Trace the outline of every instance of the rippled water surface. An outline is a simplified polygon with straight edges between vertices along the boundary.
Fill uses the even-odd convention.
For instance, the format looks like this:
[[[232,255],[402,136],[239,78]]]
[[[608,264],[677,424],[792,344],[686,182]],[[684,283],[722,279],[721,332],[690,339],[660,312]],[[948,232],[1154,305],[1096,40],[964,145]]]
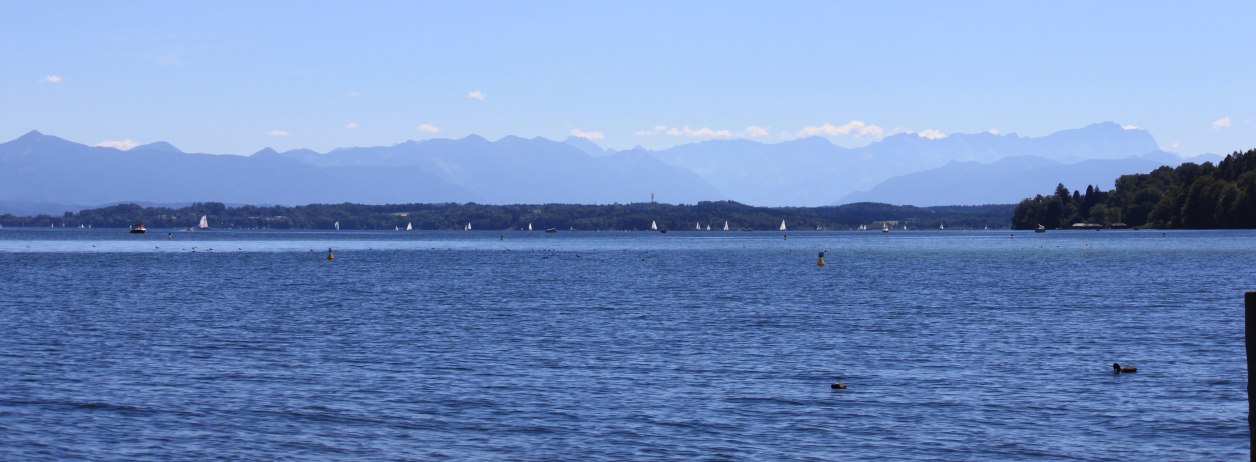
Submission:
[[[432,459],[1052,460],[1240,460],[1249,457],[1242,292],[1256,287],[1256,232],[1073,232],[797,232],[715,232],[631,233],[218,231],[131,236],[123,230],[0,229],[0,459]],[[1138,365],[1138,374],[1112,375],[1112,362]],[[828,249],[827,267],[814,264],[818,251]],[[846,391],[829,389],[836,380],[850,385]]]

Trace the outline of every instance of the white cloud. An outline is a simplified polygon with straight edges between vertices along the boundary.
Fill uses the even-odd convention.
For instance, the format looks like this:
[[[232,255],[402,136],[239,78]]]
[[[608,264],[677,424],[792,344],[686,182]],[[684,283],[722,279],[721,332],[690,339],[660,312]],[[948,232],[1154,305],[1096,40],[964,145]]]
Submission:
[[[991,128],[987,130],[987,134],[988,133],[992,135],[999,135],[1000,131],[996,128]]]
[[[56,84],[61,82],[63,80],[61,76],[55,75],[48,75],[43,78],[43,81],[50,83]]]
[[[659,124],[648,130],[639,130],[634,132],[634,136],[644,136],[665,135],[679,137],[704,138],[733,138],[737,137],[752,138],[767,137],[771,135],[767,128],[755,125],[748,126],[745,130],[738,132],[726,129],[715,129],[704,127],[694,129],[687,125],[679,127],[670,127],[666,125]],[[782,132],[780,137],[788,137],[788,132]]]
[[[933,129],[929,129],[916,133],[919,137],[933,140],[945,138],[947,135],[939,130]]]
[[[1130,124],[1125,124],[1121,125],[1121,128],[1125,130],[1136,130],[1140,129],[1140,127]]]
[[[422,132],[432,134],[436,134],[440,133],[441,129],[435,126],[430,124],[424,123],[415,128],[416,130]]]
[[[478,90],[474,90],[466,94],[466,97],[469,98],[481,101],[485,101],[485,96],[482,92]]]
[[[634,132],[634,136],[646,136],[657,135],[662,133],[666,131],[668,127],[660,124],[661,125],[656,125],[650,130],[641,130]]]
[[[345,125],[345,128],[350,129],[355,129],[359,128],[359,125],[355,122],[350,122]]]
[[[570,133],[571,136],[591,140],[604,140],[604,133],[601,131],[585,131],[577,129],[573,129]]]
[[[871,124],[867,124],[858,120],[853,120],[843,125],[837,126],[830,123],[826,123],[822,125],[805,127],[797,133],[797,137],[805,137],[821,135],[830,136],[852,135],[857,137],[866,138],[882,138],[885,130],[878,126]]]
[[[103,140],[95,146],[102,147],[107,147],[125,151],[135,147],[139,144],[130,139],[124,139],[122,140]]]
[[[756,138],[769,136],[768,130],[759,126],[753,125],[747,127],[743,132],[746,137]]]
[[[273,130],[263,133],[265,135],[275,137],[280,137],[289,136],[289,132],[281,130]]]
[[[1231,121],[1229,117],[1223,117],[1217,120],[1212,122],[1212,128],[1215,129],[1228,128],[1232,126]]]
[[[706,127],[703,127],[695,130],[686,125],[681,128],[672,127],[667,129],[665,133],[671,136],[679,136],[699,138],[730,138],[734,136],[730,130],[717,130]]]

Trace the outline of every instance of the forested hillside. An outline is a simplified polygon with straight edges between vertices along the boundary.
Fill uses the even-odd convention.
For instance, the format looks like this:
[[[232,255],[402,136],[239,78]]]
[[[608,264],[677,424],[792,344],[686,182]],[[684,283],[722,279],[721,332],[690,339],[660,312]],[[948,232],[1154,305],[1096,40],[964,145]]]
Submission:
[[[1202,164],[1186,163],[1176,168],[1162,167],[1146,174],[1123,175],[1117,179],[1113,190],[1104,191],[1095,186],[1087,186],[1085,192],[1070,190],[1063,184],[1058,185],[1054,193],[1046,196],[1040,195],[1020,201],[1014,212],[1012,222],[1015,229],[1032,229],[1040,224],[1048,228],[1065,228],[1077,223],[1106,225],[1121,224],[1133,227],[1204,229],[1217,228],[1256,228],[1256,149],[1230,154],[1217,165],[1207,162]]]
[[[502,230],[526,228],[530,222],[535,229],[620,230],[648,229],[652,221],[674,230],[693,230],[696,224],[722,230],[726,220],[731,229],[777,230],[783,219],[790,230],[849,229],[884,221],[914,229],[937,229],[941,223],[952,229],[1006,228],[1013,208],[1012,204],[976,206],[920,207],[865,203],[826,207],[756,207],[728,201],[676,205],[656,203],[593,205],[558,204],[516,205],[453,204],[392,204],[388,205],[320,204],[293,207],[279,206],[252,206],[228,207],[221,203],[197,203],[183,208],[153,207],[125,204],[54,216],[19,217],[7,214],[0,217],[0,224],[8,226],[124,227],[143,220],[150,228],[179,228],[195,226],[202,215],[207,216],[212,228],[329,229],[338,221],[342,230],[389,230],[411,224],[417,229],[462,229],[468,222],[476,230]]]

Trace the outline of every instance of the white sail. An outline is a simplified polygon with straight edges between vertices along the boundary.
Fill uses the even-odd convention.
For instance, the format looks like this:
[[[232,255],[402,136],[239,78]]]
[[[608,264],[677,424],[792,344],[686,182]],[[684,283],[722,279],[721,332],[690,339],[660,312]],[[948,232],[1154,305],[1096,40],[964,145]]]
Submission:
[[[412,223],[410,223],[408,222],[406,229],[408,231],[413,230]]]
[[[729,231],[729,225],[727,221],[725,221],[723,229],[725,231]]]
[[[700,223],[695,222],[695,230],[700,230],[702,229]]]
[[[779,227],[779,230],[784,231],[788,230],[787,229],[785,221],[783,219]]]
[[[941,224],[940,223],[939,228],[940,231],[945,229],[943,224]]]
[[[394,225],[394,229],[395,231],[399,231],[400,230],[399,227],[395,226]]]
[[[204,214],[200,219],[198,226],[198,228],[204,230],[204,229],[208,229],[209,227],[206,214],[205,216]]]
[[[336,230],[340,230],[340,224],[337,220],[334,224],[334,229]]]
[[[472,230],[472,227],[470,223],[469,222],[465,225],[464,230],[468,231]]]
[[[651,226],[650,229],[653,230],[658,230],[658,225],[657,227],[656,221],[652,220]]]
[[[533,230],[532,224],[530,222],[528,225],[528,230],[531,231]]]
[[[709,224],[707,225],[706,226],[705,230],[710,231],[711,229],[710,225]]]

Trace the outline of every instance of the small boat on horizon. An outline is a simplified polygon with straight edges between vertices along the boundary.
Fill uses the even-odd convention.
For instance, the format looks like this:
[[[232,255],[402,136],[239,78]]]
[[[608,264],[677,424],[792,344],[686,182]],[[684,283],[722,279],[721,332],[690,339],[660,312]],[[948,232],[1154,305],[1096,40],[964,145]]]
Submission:
[[[335,221],[337,222],[334,222],[334,229],[338,231],[340,230],[340,225],[339,221]]]
[[[198,229],[202,230],[206,230],[209,229],[209,225],[207,219],[207,215],[203,215],[200,219],[198,225]]]
[[[1040,224],[1034,229],[1034,232],[1039,233],[1046,233],[1046,227]]]
[[[783,219],[779,227],[779,230],[782,231],[786,231],[787,229],[786,224],[784,219]]]
[[[135,224],[130,227],[130,233],[135,234],[142,234],[146,233],[145,223],[141,221]]]

